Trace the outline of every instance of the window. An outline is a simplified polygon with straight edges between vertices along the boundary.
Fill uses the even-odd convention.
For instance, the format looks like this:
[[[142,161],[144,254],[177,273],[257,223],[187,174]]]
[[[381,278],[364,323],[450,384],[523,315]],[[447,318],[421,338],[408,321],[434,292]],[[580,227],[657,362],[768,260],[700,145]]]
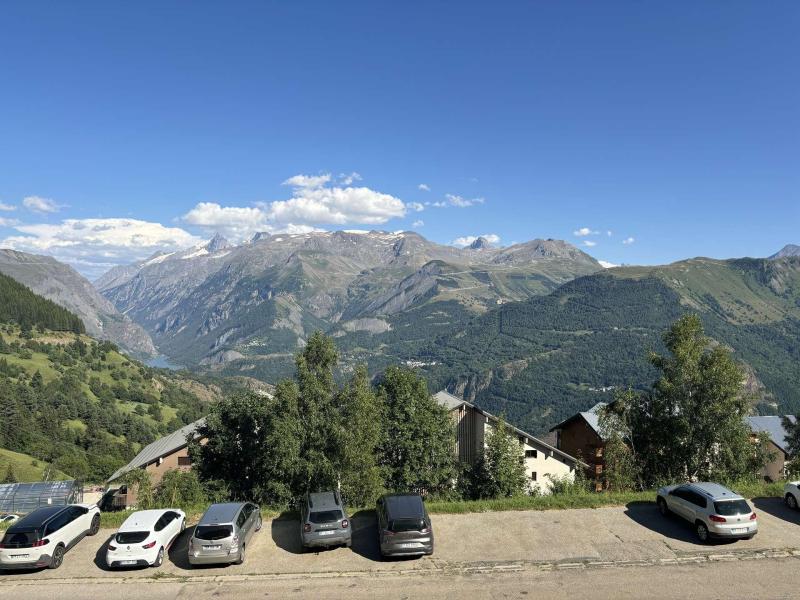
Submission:
[[[50,535],[56,532],[62,528],[66,525],[72,520],[71,517],[70,512],[65,510],[60,513],[53,518],[47,525],[45,531],[45,536]]]
[[[533,481],[537,481],[537,471],[536,473],[535,471],[531,473],[531,480]]]
[[[725,516],[746,515],[751,513],[752,511],[750,507],[745,500],[741,499],[730,500],[715,502],[714,504],[715,512],[720,515]]]
[[[526,450],[525,451],[525,458],[537,458],[538,454],[537,450],[533,449],[528,449]]]
[[[686,492],[685,499],[692,504],[702,508],[707,508],[707,501],[705,497],[698,493],[690,490]]]
[[[145,531],[141,531],[137,532],[120,532],[116,534],[115,539],[117,543],[122,544],[137,544],[142,542],[146,540],[149,536],[149,532]]]
[[[188,456],[179,456],[178,459],[178,466],[191,466],[191,458]]]
[[[326,511],[320,511],[312,512],[309,517],[310,522],[316,524],[321,524],[335,522],[343,518],[343,513],[339,510],[328,510]]]
[[[230,537],[233,533],[232,527],[229,525],[207,525],[209,526],[198,525],[195,530],[194,537],[201,540],[210,540],[212,541],[224,539]]]
[[[163,530],[166,526],[171,520],[169,517],[169,513],[162,515],[158,520],[154,526],[154,531],[158,532]]]
[[[245,524],[247,517],[247,516],[244,509],[238,514],[237,521],[236,520],[237,526],[241,528]]]

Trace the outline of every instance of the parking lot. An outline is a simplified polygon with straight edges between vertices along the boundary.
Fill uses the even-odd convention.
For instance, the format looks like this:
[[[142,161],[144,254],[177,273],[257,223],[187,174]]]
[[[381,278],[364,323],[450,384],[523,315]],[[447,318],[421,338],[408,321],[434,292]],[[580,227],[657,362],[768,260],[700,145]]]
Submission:
[[[190,568],[186,559],[191,526],[177,540],[169,552],[169,559],[158,569],[108,570],[104,560],[107,543],[113,530],[101,530],[97,536],[84,539],[68,553],[61,569],[6,573],[0,579],[0,585],[12,582],[101,578],[123,582],[152,577],[206,579],[248,576],[335,576],[392,575],[452,572],[497,572],[512,568],[558,569],[572,566],[657,565],[690,561],[733,560],[755,557],[800,556],[800,512],[792,512],[777,498],[754,500],[759,520],[760,532],[754,539],[706,545],[696,542],[691,526],[674,517],[663,519],[653,503],[635,503],[627,506],[590,509],[480,513],[432,516],[436,540],[435,555],[418,559],[382,560],[379,555],[374,517],[370,513],[353,517],[353,547],[302,553],[299,546],[297,521],[282,519],[265,521],[263,529],[252,539],[245,564],[219,567]]]

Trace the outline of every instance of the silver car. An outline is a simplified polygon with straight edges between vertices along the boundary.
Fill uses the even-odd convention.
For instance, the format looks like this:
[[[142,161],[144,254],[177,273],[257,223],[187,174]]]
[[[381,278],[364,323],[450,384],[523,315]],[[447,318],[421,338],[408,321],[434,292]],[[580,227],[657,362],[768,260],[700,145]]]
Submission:
[[[351,547],[352,537],[350,521],[340,495],[337,491],[328,491],[308,494],[300,503],[300,536],[301,546],[303,550],[313,547],[328,547],[341,545]]]
[[[189,541],[188,552],[188,560],[191,565],[222,564],[230,563],[241,564],[245,561],[246,548],[254,533],[262,528],[262,519],[259,507],[252,503],[223,503],[210,505],[195,528]]]
[[[706,542],[710,539],[751,539],[758,531],[757,516],[745,499],[741,496],[719,484],[706,482],[666,486],[658,490],[657,505],[662,515],[667,516],[672,513],[693,524],[698,538],[701,542]]]
[[[380,550],[381,556],[416,556],[433,554],[434,546],[434,539],[431,521],[421,497],[416,494],[395,494],[382,496],[376,504],[376,512]]]

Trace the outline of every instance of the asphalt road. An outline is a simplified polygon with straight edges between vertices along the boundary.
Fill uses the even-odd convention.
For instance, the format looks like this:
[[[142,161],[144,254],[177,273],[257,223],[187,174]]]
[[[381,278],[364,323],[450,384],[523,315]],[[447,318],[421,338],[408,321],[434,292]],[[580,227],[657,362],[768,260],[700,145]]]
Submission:
[[[555,511],[528,511],[432,516],[437,545],[433,557],[388,561],[379,558],[374,519],[355,517],[353,547],[300,554],[296,522],[281,520],[269,521],[253,539],[244,565],[191,569],[185,558],[189,530],[178,540],[161,568],[111,572],[104,565],[105,546],[112,532],[104,529],[97,537],[85,539],[68,553],[61,569],[0,575],[0,597],[50,598],[68,591],[67,598],[104,597],[112,589],[114,598],[207,597],[224,597],[236,589],[236,597],[282,597],[291,593],[296,597],[416,597],[420,595],[448,598],[460,591],[471,598],[524,597],[526,591],[557,597],[566,584],[595,580],[597,587],[587,587],[585,597],[625,597],[621,591],[631,589],[631,597],[678,597],[680,588],[670,581],[680,573],[687,573],[687,580],[712,586],[710,597],[725,597],[733,581],[730,597],[757,584],[760,591],[754,597],[778,597],[798,588],[795,576],[800,566],[800,513],[787,510],[779,499],[755,500],[761,532],[752,540],[703,545],[694,540],[692,527],[675,518],[663,519],[651,503],[608,508]]]

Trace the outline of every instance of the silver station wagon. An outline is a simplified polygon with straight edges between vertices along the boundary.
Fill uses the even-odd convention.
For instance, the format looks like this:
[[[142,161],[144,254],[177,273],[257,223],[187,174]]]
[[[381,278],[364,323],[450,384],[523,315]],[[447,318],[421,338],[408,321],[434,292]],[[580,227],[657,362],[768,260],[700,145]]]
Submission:
[[[706,482],[698,482],[679,485],[666,486],[658,490],[657,505],[662,515],[674,514],[694,525],[696,535],[701,542],[706,542],[712,538],[723,539],[751,539],[758,531],[757,515],[742,496],[719,484]]]
[[[242,564],[245,559],[246,548],[254,533],[262,528],[262,520],[259,508],[254,503],[245,502],[243,503],[227,503],[213,504],[208,508],[195,528],[189,541],[188,552],[188,560],[191,565],[224,564]]]

